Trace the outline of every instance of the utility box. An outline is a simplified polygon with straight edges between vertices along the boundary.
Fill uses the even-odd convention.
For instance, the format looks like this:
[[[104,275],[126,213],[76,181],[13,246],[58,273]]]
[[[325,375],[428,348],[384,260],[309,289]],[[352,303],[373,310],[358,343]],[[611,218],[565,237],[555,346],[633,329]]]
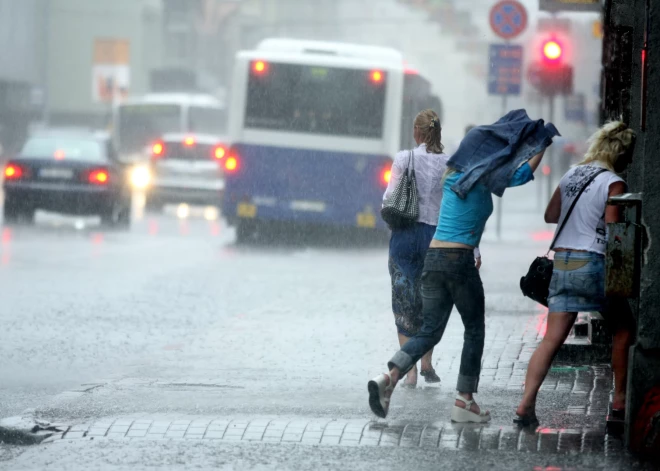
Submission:
[[[606,268],[605,293],[607,297],[626,298],[637,298],[639,294],[639,284],[640,276],[643,226],[641,224],[641,194],[626,194],[609,198],[608,204],[625,207],[625,222],[608,224],[608,242],[606,254]]]
[[[612,223],[608,224],[608,234],[609,238],[607,247],[606,258],[606,268],[605,291],[607,297],[616,297],[631,298],[637,296],[638,288],[636,281],[636,274],[639,268],[638,248],[636,245],[638,228],[632,223],[627,222],[623,223]]]

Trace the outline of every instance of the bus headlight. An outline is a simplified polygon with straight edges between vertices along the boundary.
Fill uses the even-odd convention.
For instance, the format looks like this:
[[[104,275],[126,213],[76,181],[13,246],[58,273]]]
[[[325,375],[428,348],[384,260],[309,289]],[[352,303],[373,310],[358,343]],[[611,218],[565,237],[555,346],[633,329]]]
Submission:
[[[149,168],[145,166],[137,166],[133,168],[131,175],[131,182],[132,186],[136,189],[144,189],[148,187],[151,182],[151,174]]]

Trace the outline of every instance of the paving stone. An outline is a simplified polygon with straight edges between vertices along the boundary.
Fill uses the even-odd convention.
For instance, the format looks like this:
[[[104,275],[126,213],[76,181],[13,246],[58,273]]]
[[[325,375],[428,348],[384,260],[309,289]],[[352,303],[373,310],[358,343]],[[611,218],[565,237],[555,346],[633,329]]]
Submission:
[[[130,430],[147,430],[150,428],[151,424],[148,422],[142,422],[140,423],[136,422],[131,425]]]

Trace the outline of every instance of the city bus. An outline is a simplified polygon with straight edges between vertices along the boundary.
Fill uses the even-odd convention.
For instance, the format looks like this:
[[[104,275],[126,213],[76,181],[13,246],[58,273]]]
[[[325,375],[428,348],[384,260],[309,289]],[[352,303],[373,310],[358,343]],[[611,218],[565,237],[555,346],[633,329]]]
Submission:
[[[440,106],[439,99],[432,95],[429,82],[405,67],[402,55],[394,49],[349,44],[283,39],[266,39],[255,50],[239,52],[236,57],[230,108],[229,140],[233,144],[225,160],[225,193],[223,201],[223,213],[229,224],[237,226],[238,241],[251,237],[258,230],[274,223],[352,228],[386,233],[387,227],[379,216],[383,193],[389,180],[392,158],[400,148],[412,148],[412,122],[416,113],[424,108]]]
[[[170,93],[154,93],[126,100],[114,107],[112,139],[121,160],[129,162],[142,161],[150,156],[150,146],[164,135],[175,133],[182,134],[195,133],[219,136],[226,136],[226,106],[212,95],[202,94]]]

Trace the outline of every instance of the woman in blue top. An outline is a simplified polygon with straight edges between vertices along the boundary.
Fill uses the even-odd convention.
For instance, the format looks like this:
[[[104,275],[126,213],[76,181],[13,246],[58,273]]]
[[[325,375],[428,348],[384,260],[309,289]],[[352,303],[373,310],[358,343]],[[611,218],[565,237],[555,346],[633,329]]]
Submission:
[[[377,415],[384,418],[387,414],[391,395],[398,381],[421,357],[441,340],[454,304],[460,313],[465,329],[464,341],[457,387],[458,392],[451,416],[453,421],[482,423],[490,421],[490,413],[482,411],[472,398],[478,387],[485,334],[485,307],[483,286],[474,260],[473,249],[478,247],[487,221],[493,210],[492,194],[490,188],[479,179],[462,198],[451,188],[457,184],[464,174],[454,170],[448,170],[443,186],[443,197],[437,229],[426,257],[422,279],[422,290],[424,323],[418,334],[410,339],[388,363],[389,373],[381,374],[368,383],[370,408]],[[513,176],[503,185],[508,187],[519,186],[531,181],[545,151],[543,150],[511,171]],[[544,149],[547,145],[537,147]]]

